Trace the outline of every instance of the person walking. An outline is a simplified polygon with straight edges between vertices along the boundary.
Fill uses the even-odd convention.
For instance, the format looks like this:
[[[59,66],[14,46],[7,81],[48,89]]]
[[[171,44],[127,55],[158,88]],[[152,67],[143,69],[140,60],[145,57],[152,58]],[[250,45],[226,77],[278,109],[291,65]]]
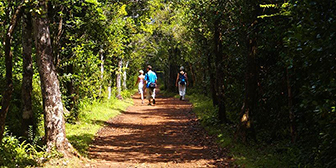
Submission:
[[[152,68],[149,64],[147,67],[147,73],[145,74],[146,88],[146,98],[148,99],[149,103],[148,105],[152,105],[151,102],[151,96],[153,100],[153,104],[154,106],[156,102],[155,101],[155,89],[157,85],[157,77],[156,73],[152,71]]]
[[[144,80],[145,76],[143,74],[145,73],[143,72],[145,71],[141,70],[140,69],[139,74],[137,81],[135,85],[139,84],[138,85],[138,90],[140,95],[141,101],[142,99],[142,105],[144,102],[144,98],[143,93],[144,95],[144,90],[145,78]]]
[[[185,98],[186,91],[186,87],[188,84],[188,79],[187,74],[188,73],[184,72],[184,67],[182,66],[180,67],[180,71],[177,75],[176,82],[176,87],[178,87],[180,98],[180,100],[184,100]]]

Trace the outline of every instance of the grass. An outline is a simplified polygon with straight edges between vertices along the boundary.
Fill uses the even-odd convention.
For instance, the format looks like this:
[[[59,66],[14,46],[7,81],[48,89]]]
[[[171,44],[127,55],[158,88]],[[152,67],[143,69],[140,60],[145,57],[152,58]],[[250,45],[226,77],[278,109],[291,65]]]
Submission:
[[[75,124],[71,123],[66,123],[66,129],[67,137],[69,141],[72,145],[79,153],[84,158],[78,158],[74,157],[68,158],[59,158],[55,157],[42,166],[47,168],[62,167],[83,167],[90,161],[87,157],[89,145],[91,144],[94,139],[94,137],[100,128],[104,127],[107,121],[112,118],[120,114],[125,111],[128,106],[132,105],[132,101],[129,93],[124,93],[123,97],[128,97],[127,99],[121,100],[116,99],[87,102],[82,103],[78,120]]]
[[[218,143],[223,147],[229,150],[229,155],[233,157],[235,164],[239,165],[243,167],[254,168],[274,168],[293,167],[297,167],[292,165],[291,166],[292,157],[292,153],[286,149],[287,152],[281,152],[283,153],[276,152],[280,149],[286,148],[286,145],[281,143],[275,144],[271,144],[253,143],[245,144],[237,142],[233,139],[235,130],[232,126],[220,124],[217,118],[217,109],[213,107],[211,99],[201,95],[194,94],[186,97],[192,102],[194,109],[193,109],[202,125],[209,133],[209,134],[217,136]]]
[[[277,144],[273,145],[267,144],[260,144],[256,143],[244,144],[237,142],[232,138],[234,134],[234,127],[219,124],[217,117],[217,109],[212,106],[212,102],[209,98],[195,94],[186,97],[193,103],[194,110],[201,123],[210,134],[217,136],[218,140],[218,143],[229,151],[228,155],[235,159],[234,164],[239,165],[242,167],[255,168],[268,168],[297,167],[290,164],[292,153],[278,153],[277,149],[284,147],[286,145]],[[123,112],[127,107],[131,105],[131,100],[122,101],[114,99],[109,101],[104,101],[89,103],[85,103],[80,113],[79,120],[76,124],[66,124],[67,136],[70,142],[82,156],[87,156],[87,152],[89,145],[100,128],[104,126],[107,120]],[[74,167],[80,167],[83,165],[83,161],[78,159],[64,160],[52,160],[49,167],[53,167],[58,164]],[[179,96],[174,93],[169,94],[165,92],[160,92],[167,96]]]
[[[82,110],[81,110],[78,122],[75,124],[66,124],[66,129],[67,137],[70,142],[79,153],[83,156],[87,156],[87,151],[89,146],[98,130],[104,126],[107,120],[116,116],[117,115],[122,113],[127,107],[131,105],[132,102],[128,99],[123,101],[112,99],[113,100],[95,101],[92,104],[84,105]]]

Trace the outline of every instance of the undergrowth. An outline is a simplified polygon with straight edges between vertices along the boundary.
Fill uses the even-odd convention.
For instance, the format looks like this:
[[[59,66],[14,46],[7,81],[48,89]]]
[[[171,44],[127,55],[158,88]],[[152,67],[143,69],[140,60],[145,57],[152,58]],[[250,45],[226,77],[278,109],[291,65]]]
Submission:
[[[242,143],[234,140],[234,132],[235,128],[234,124],[230,125],[220,124],[217,115],[217,109],[213,107],[211,99],[204,96],[196,94],[191,95],[186,97],[192,102],[194,108],[193,110],[196,114],[202,126],[206,129],[208,133],[212,135],[217,136],[218,143],[229,151],[229,155],[233,157],[235,164],[245,167],[252,168],[260,168],[264,167],[270,168],[297,167],[297,165],[292,165],[295,163],[296,153],[295,149],[290,146],[285,142],[281,142],[269,144],[264,143],[260,142],[250,142],[247,144]]]
[[[51,158],[55,158],[59,156],[59,153],[54,150],[48,153],[45,152],[45,146],[40,146],[34,142],[37,142],[34,140],[31,144],[24,140],[21,140],[21,138],[9,134],[7,130],[5,130],[4,136],[2,142],[0,146],[0,166],[1,168],[6,167],[6,168],[17,167],[33,167],[42,165],[42,163],[50,159]]]
[[[133,91],[128,91],[126,92],[122,92],[123,100],[119,100],[115,98],[110,99],[90,100],[82,101],[79,107],[79,113],[78,118],[66,124],[66,135],[69,141],[82,156],[86,156],[88,148],[98,130],[105,125],[107,120],[123,112],[126,108],[132,104],[130,97]],[[48,152],[45,151],[45,145],[42,144],[42,137],[35,137],[26,142],[23,138],[14,136],[6,130],[4,136],[2,143],[0,146],[0,168],[23,167],[54,167],[54,164],[47,163],[49,162],[56,163],[62,156],[55,150]],[[71,165],[71,161],[65,161],[63,165]],[[79,162],[78,160],[74,162]]]
[[[91,102],[86,102],[81,104],[81,112],[78,120],[75,124],[67,123],[66,126],[67,137],[70,142],[76,149],[81,155],[86,156],[87,154],[87,150],[95,135],[101,127],[105,125],[107,120],[123,112],[127,107],[131,105],[132,101],[127,98],[122,101],[116,99],[106,100],[108,99],[103,100],[99,100]],[[126,97],[128,96],[123,96]]]

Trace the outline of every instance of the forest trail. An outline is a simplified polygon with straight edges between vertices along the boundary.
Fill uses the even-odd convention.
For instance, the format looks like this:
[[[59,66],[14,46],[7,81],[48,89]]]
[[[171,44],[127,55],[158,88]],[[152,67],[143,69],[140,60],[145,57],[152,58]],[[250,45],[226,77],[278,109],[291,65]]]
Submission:
[[[143,105],[138,95],[133,96],[134,105],[130,107],[122,114],[108,121],[105,127],[99,131],[89,149],[89,157],[92,161],[87,167],[139,168],[181,168],[216,167],[232,167],[230,158],[226,156],[225,150],[220,148],[214,143],[214,139],[208,135],[205,131],[199,124],[195,116],[192,112],[192,105],[187,101],[181,101],[175,98],[169,98],[163,97],[159,94],[156,100],[156,106],[151,106],[147,105],[147,99]]]

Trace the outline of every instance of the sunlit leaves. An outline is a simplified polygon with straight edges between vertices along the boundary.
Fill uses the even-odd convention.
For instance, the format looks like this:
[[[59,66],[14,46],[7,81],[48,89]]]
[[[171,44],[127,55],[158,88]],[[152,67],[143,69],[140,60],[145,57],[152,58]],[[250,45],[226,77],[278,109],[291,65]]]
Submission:
[[[119,8],[118,12],[120,16],[126,16],[127,14],[126,8],[126,4],[124,4]]]
[[[0,4],[0,16],[6,15],[5,14],[5,5],[4,1],[1,1]],[[2,21],[1,20],[1,22],[2,22]]]
[[[85,0],[85,2],[93,4],[96,6],[98,6],[100,3],[96,0]]]

